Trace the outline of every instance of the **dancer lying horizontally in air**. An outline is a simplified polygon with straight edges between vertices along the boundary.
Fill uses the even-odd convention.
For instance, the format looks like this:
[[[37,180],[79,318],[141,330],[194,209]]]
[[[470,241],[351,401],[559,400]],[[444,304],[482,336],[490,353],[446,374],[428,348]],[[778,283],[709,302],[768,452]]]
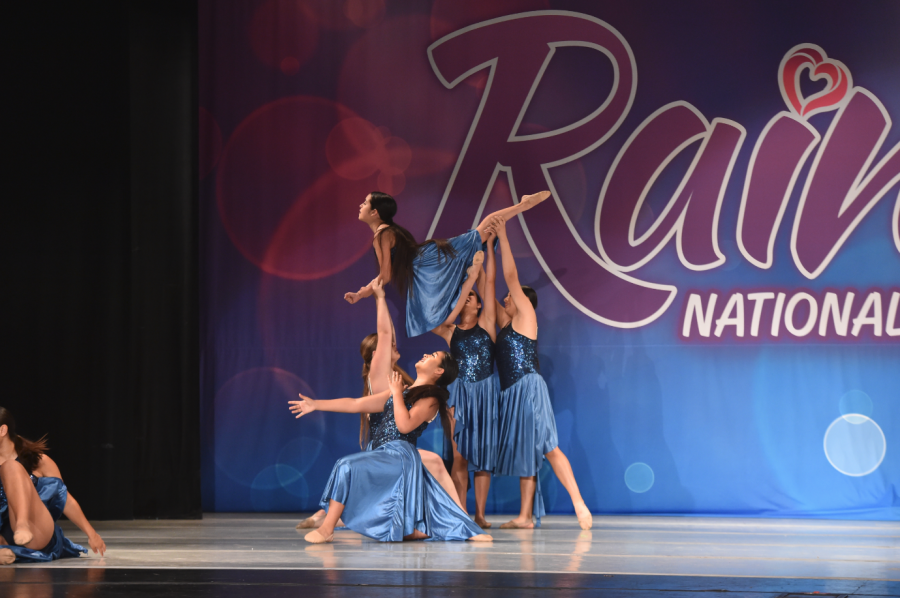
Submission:
[[[458,298],[464,271],[472,261],[473,254],[481,249],[488,236],[488,223],[495,217],[507,219],[536,205],[551,195],[548,190],[532,195],[524,196],[519,204],[493,213],[487,217],[473,230],[449,240],[431,240],[419,245],[407,230],[393,222],[397,209],[396,201],[389,195],[379,192],[371,192],[360,207],[359,218],[370,227],[374,235],[373,243],[383,283],[393,282],[401,294],[407,296],[406,317],[407,337],[414,337],[432,330],[446,320]],[[345,299],[351,304],[371,294],[371,287],[367,286],[354,293],[345,293]]]
[[[363,396],[367,396],[387,390],[389,374],[394,371],[400,374],[405,385],[412,385],[414,380],[404,370],[397,365],[400,355],[397,348],[396,337],[381,282],[376,279],[371,284],[376,300],[377,322],[377,332],[366,336],[360,346],[360,352],[364,361],[362,370],[363,388]],[[419,449],[420,457],[425,466],[456,502],[462,506],[456,493],[452,480],[447,472],[440,456],[430,451]],[[382,417],[382,413],[360,413],[360,449],[369,450],[374,431]],[[322,508],[312,516],[305,519],[297,525],[297,529],[319,528],[327,513]],[[480,266],[472,266],[471,270],[480,269]],[[343,522],[338,522],[338,527],[342,526]]]
[[[445,322],[433,330],[448,343],[452,355],[459,364],[459,377],[449,388],[450,396],[448,404],[453,422],[453,464],[451,478],[462,501],[468,492],[469,471],[473,471],[476,507],[475,522],[485,530],[492,526],[485,518],[485,507],[497,450],[497,412],[500,389],[498,377],[494,375],[494,345],[496,330],[496,308],[495,293],[496,261],[492,244],[496,237],[493,226],[500,223],[499,218],[494,218],[487,240],[486,274],[482,269],[478,277],[478,288],[482,294],[481,298],[464,283],[462,292],[464,296]],[[459,324],[454,323],[458,315],[460,319]]]
[[[498,306],[497,319],[501,329],[496,340],[496,358],[501,388],[498,415],[498,451],[494,471],[495,475],[520,476],[521,506],[520,515],[500,528],[533,528],[532,514],[536,515],[538,527],[544,510],[539,485],[535,481],[545,456],[558,478],[570,495],[580,527],[585,530],[592,527],[592,517],[581,496],[569,461],[559,448],[555,417],[550,401],[547,386],[539,371],[537,348],[538,329],[536,316],[537,294],[532,288],[520,285],[516,267],[504,224],[496,227],[501,252],[503,272],[509,291],[503,306]]]
[[[0,565],[8,565],[14,562],[44,562],[66,557],[76,557],[88,551],[67,539],[56,522],[63,514],[88,536],[89,546],[96,553],[105,554],[106,544],[89,523],[74,497],[68,493],[55,462],[45,454],[46,445],[44,440],[33,442],[17,435],[15,421],[10,412],[0,406],[0,537]]]
[[[341,517],[348,528],[379,541],[394,541],[419,539],[491,541],[423,466],[414,444],[430,422],[440,415],[446,433],[450,429],[446,404],[449,394],[446,389],[457,375],[457,364],[447,352],[436,352],[424,356],[416,365],[417,377],[412,386],[404,390],[400,373],[392,372],[389,390],[357,399],[315,400],[301,395],[302,401],[291,401],[291,411],[301,416],[317,410],[348,413],[384,413],[372,437],[372,450],[338,459],[329,479],[320,504],[327,510],[327,515],[319,528],[304,537],[310,543],[332,542],[335,525]]]

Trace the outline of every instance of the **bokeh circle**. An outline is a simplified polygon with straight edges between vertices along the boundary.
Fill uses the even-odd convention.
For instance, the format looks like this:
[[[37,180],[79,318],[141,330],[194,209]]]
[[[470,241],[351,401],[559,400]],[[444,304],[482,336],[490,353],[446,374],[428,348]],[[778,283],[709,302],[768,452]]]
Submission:
[[[832,422],[826,431],[823,443],[826,457],[831,465],[842,474],[853,477],[865,476],[875,471],[880,465],[886,453],[886,438],[880,426],[866,415],[850,413],[843,415]]]
[[[625,484],[632,492],[639,493],[644,493],[651,489],[655,480],[655,476],[651,467],[645,463],[637,462],[630,465],[626,470],[624,476]]]
[[[839,407],[841,415],[855,414],[859,414],[871,417],[873,410],[873,403],[870,397],[865,392],[855,389],[849,391],[842,396],[839,403]]]

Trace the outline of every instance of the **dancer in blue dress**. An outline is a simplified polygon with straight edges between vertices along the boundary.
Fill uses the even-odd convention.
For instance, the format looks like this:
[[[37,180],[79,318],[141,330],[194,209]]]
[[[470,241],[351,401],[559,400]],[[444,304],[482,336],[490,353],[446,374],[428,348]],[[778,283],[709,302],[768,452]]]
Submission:
[[[291,401],[291,410],[299,417],[316,410],[348,413],[383,412],[383,417],[373,437],[372,450],[348,456],[338,460],[328,481],[321,503],[328,513],[321,526],[304,537],[310,543],[332,542],[334,529],[339,517],[352,530],[380,541],[396,541],[411,539],[487,541],[491,539],[475,524],[423,466],[415,443],[430,421],[439,415],[449,431],[446,386],[456,377],[457,365],[447,352],[426,355],[416,364],[417,380],[405,392],[399,373],[393,372],[388,391],[356,399],[315,400],[301,396],[301,401]]]
[[[419,245],[409,231],[393,222],[397,209],[396,201],[390,195],[379,192],[371,192],[360,206],[359,219],[370,227],[374,236],[373,245],[379,264],[380,276],[385,285],[393,281],[401,295],[407,295],[406,318],[407,336],[411,338],[432,330],[446,320],[458,298],[465,271],[487,238],[490,223],[496,219],[507,219],[536,205],[550,196],[549,190],[523,197],[518,204],[490,214],[473,230],[448,240],[431,240]],[[345,299],[352,304],[372,293],[371,286],[365,286],[355,293],[345,293]]]
[[[47,448],[44,441],[33,442],[17,435],[15,421],[11,413],[0,406],[0,565],[8,565],[14,562],[46,562],[60,558],[80,556],[88,551],[67,539],[56,522],[63,513],[88,536],[90,548],[96,553],[105,554],[106,545],[87,520],[76,500],[68,493],[57,466],[44,452]]]
[[[501,526],[501,528],[533,528],[532,514],[536,517],[536,525],[540,527],[540,518],[545,512],[536,476],[546,457],[561,483],[569,493],[581,528],[586,530],[592,527],[592,517],[581,496],[569,461],[559,448],[555,419],[546,384],[539,372],[537,348],[537,321],[536,317],[537,295],[533,289],[521,285],[507,236],[504,222],[496,227],[501,251],[503,272],[509,291],[502,308],[498,310],[498,323],[501,329],[497,337],[496,356],[501,389],[499,402],[498,423],[499,446],[494,471],[495,475],[520,476],[521,508],[519,516]]]
[[[485,530],[492,526],[485,518],[485,508],[497,451],[497,411],[500,388],[498,379],[494,372],[494,345],[496,330],[496,306],[495,295],[496,261],[492,245],[495,234],[491,228],[487,241],[486,272],[480,268],[477,277],[471,269],[462,289],[460,300],[446,321],[432,332],[444,338],[460,368],[459,377],[449,386],[450,396],[448,403],[452,419],[453,437],[453,465],[451,475],[459,497],[465,497],[468,490],[469,472],[473,472],[476,504],[475,522]],[[481,299],[471,288],[471,283],[477,278]],[[454,323],[460,315],[460,324]]]
[[[360,353],[363,359],[362,375],[363,387],[362,396],[367,396],[387,390],[390,372],[398,372],[404,384],[411,385],[415,382],[397,363],[401,355],[398,350],[395,332],[381,281],[377,279],[370,284],[376,299],[377,332],[366,336],[360,344]],[[461,505],[454,486],[441,457],[435,453],[419,449],[421,459],[425,466],[457,503]],[[375,431],[382,418],[382,413],[361,413],[359,441],[361,450],[370,450]],[[297,524],[296,529],[312,529],[320,526],[326,515],[326,511],[322,509]],[[342,527],[343,523],[339,521],[337,527]]]

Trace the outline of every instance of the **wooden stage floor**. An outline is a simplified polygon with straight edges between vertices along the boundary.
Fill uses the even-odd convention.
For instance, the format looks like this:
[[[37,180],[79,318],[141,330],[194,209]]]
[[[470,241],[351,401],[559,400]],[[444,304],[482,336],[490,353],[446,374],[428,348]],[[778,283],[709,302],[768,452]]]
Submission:
[[[350,531],[336,531],[334,544],[309,546],[294,527],[301,515],[215,515],[194,521],[145,521],[98,522],[96,526],[110,548],[105,558],[94,557],[56,561],[48,565],[22,565],[0,568],[0,596],[36,596],[41,584],[99,592],[78,596],[155,595],[150,586],[185,596],[247,595],[255,597],[293,595],[287,588],[319,588],[313,595],[390,595],[404,587],[403,595],[507,595],[529,595],[551,591],[556,595],[635,595],[697,596],[713,591],[756,597],[800,594],[892,596],[900,593],[900,522],[620,516],[596,516],[592,531],[580,531],[574,517],[546,516],[543,527],[533,531],[496,529],[506,518],[492,515],[494,543],[430,542],[378,543]],[[75,542],[84,542],[85,537],[66,522],[66,532]]]

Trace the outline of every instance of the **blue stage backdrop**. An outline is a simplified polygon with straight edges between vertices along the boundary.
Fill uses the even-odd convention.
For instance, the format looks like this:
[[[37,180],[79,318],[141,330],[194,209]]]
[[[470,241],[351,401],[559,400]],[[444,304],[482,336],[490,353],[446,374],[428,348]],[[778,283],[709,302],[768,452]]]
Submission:
[[[511,197],[548,188],[554,197],[509,225],[521,279],[539,291],[540,362],[555,409],[561,447],[570,458],[585,500],[594,513],[649,513],[897,519],[900,512],[900,125],[900,12],[897,1],[693,2],[411,0],[200,1],[200,89],[202,316],[203,503],[207,511],[313,511],[336,458],[359,450],[357,416],[317,413],[296,421],[286,406],[300,392],[326,398],[361,394],[359,341],[376,327],[373,301],[349,305],[341,299],[377,274],[369,228],[357,221],[358,206],[371,189],[394,194],[400,206],[396,220],[420,239],[460,235],[488,212],[511,204]],[[404,337],[404,301],[389,291],[403,368],[443,345],[438,336]],[[512,512],[518,509],[518,479],[495,479],[488,512]],[[548,512],[572,513],[567,495],[547,466],[540,473]],[[439,448],[442,431],[433,423],[419,446]]]

